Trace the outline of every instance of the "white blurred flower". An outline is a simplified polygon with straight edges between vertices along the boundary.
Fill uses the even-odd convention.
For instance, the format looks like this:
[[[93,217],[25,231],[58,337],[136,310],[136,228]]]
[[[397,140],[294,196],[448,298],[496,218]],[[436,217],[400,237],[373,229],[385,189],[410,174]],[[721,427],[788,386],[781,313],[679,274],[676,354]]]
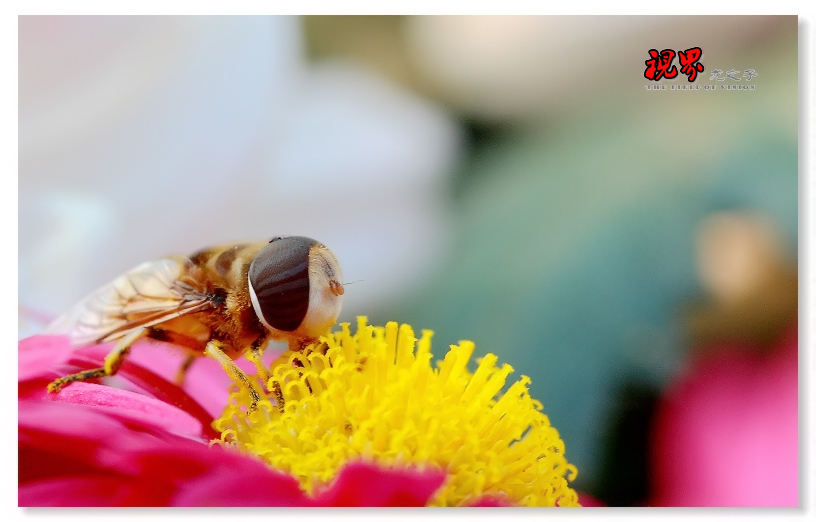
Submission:
[[[732,63],[725,58],[731,53],[743,50],[753,42],[761,40],[769,25],[784,23],[783,17],[653,16],[417,16],[406,19],[406,44],[419,72],[432,90],[443,99],[472,117],[495,121],[523,121],[585,107],[588,99],[621,101],[621,97],[634,98],[641,103],[644,66],[650,48],[683,50],[695,46],[702,46],[705,60],[712,59],[716,63]]]
[[[364,279],[347,292],[349,314],[413,284],[436,255],[446,232],[446,219],[439,197],[439,183],[458,156],[459,131],[448,116],[424,101],[351,67],[340,65],[313,67],[304,61],[298,18],[292,17],[21,17],[19,27],[19,238],[19,303],[49,313],[57,313],[90,291],[138,263],[173,253],[188,253],[206,245],[286,234],[310,235],[330,246],[339,256],[348,280]]]

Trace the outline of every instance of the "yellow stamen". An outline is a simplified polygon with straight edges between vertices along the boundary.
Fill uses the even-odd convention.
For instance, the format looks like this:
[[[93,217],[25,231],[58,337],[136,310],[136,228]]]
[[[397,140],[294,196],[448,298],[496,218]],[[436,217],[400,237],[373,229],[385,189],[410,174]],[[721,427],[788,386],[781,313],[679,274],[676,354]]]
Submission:
[[[542,404],[529,396],[529,377],[523,376],[500,394],[512,369],[507,363],[497,368],[497,356],[488,354],[480,360],[474,374],[466,369],[475,347],[469,340],[452,346],[435,370],[431,364],[431,331],[424,329],[418,341],[411,327],[390,322],[384,328],[367,325],[366,317],[359,317],[356,334],[352,335],[348,323],[301,352],[285,352],[272,366],[265,390],[280,390],[284,408],[278,408],[274,391],[261,398],[257,411],[246,414],[251,398],[245,387],[235,384],[225,413],[212,424],[222,433],[220,442],[260,456],[272,467],[294,475],[308,494],[330,482],[345,462],[356,459],[371,460],[383,466],[430,466],[445,469],[449,479],[433,498],[430,505],[465,505],[485,495],[501,497],[517,504],[536,506],[578,506],[577,494],[567,483],[575,478],[578,470],[565,459],[563,441],[542,410]]]

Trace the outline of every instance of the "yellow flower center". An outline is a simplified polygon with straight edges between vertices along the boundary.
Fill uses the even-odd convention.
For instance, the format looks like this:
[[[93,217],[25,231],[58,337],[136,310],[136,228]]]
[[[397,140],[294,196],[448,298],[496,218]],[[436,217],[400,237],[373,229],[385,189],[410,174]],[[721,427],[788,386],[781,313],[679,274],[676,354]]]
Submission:
[[[236,383],[224,414],[212,424],[222,435],[220,442],[260,456],[272,467],[289,473],[298,479],[308,494],[330,482],[345,463],[359,458],[386,466],[433,466],[445,470],[448,478],[429,505],[465,505],[485,495],[501,497],[517,504],[535,506],[579,506],[576,493],[567,483],[575,479],[578,470],[564,458],[564,443],[541,410],[542,404],[529,396],[529,378],[524,376],[501,393],[512,368],[507,364],[497,367],[497,356],[488,353],[472,374],[466,369],[475,345],[467,340],[451,347],[444,359],[432,368],[431,331],[424,330],[418,341],[409,325],[390,322],[384,328],[367,325],[366,317],[359,317],[357,331],[353,336],[347,323],[301,352],[285,352],[270,368],[271,375],[257,410],[246,414],[251,399],[247,390]]]

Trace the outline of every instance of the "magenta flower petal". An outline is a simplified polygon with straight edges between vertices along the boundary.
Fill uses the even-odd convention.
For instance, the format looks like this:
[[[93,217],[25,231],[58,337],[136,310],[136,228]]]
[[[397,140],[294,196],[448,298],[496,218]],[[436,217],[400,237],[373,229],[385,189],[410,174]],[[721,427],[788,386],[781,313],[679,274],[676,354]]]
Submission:
[[[293,496],[292,485],[299,492],[295,479],[269,469],[257,459],[218,447],[211,448],[201,441],[167,432],[158,425],[144,424],[142,419],[115,418],[109,411],[91,408],[86,405],[24,401],[20,405],[18,445],[19,450],[18,501],[21,506],[146,506],[181,505],[284,505],[278,497],[286,493],[287,505],[292,505],[292,499],[302,503],[306,498],[301,494]],[[231,482],[247,490],[237,501],[231,501],[223,488]],[[260,489],[246,488],[247,480]]]
[[[205,444],[155,431],[139,431],[138,424],[134,426],[84,406],[61,403],[31,403],[21,401],[18,440],[18,501],[21,506],[100,506],[123,505],[164,505],[164,488],[152,489],[159,479],[164,480],[178,474],[179,469],[167,468],[161,477],[148,477],[139,473],[139,466],[133,455],[148,448],[172,445],[176,447],[194,445],[206,450]]]
[[[42,377],[52,380],[60,375],[55,375],[55,368],[59,365],[65,363],[71,356],[73,349],[67,337],[61,336],[50,336],[42,335],[27,338],[20,341],[18,348],[18,381],[27,381]]]
[[[350,462],[341,469],[333,483],[325,490],[317,494],[315,499],[316,505],[337,507],[350,506],[410,507],[425,506],[436,491],[444,484],[445,472],[439,469],[429,468],[423,470],[409,469],[384,469],[372,463],[358,462]]]
[[[202,422],[181,409],[151,397],[128,391],[106,386],[77,382],[67,387],[54,397],[56,401],[92,406],[98,411],[104,411],[123,420],[137,421],[145,425],[149,425],[154,428],[189,437],[202,438]]]
[[[224,459],[214,462],[210,459],[206,468],[199,476],[189,479],[173,498],[171,504],[175,506],[225,506],[248,507],[311,507],[315,505],[300,488],[298,481],[289,475],[271,470],[259,461],[242,455],[241,458]]]
[[[20,484],[18,491],[18,505],[22,507],[90,507],[139,506],[150,505],[150,503],[140,502],[135,495],[139,488],[135,480],[110,474],[96,473],[91,472],[87,475],[76,475],[46,479],[28,484]]]
[[[209,425],[213,418],[168,378],[175,372],[181,358],[161,356],[161,346],[135,345],[134,353],[142,352],[142,356],[129,358],[116,376],[104,380],[123,388],[90,382],[72,383],[57,394],[45,393],[46,384],[60,375],[101,365],[111,345],[98,345],[75,350],[64,336],[36,336],[20,342],[20,392],[18,423],[18,503],[24,506],[424,506],[446,478],[441,470],[383,469],[371,463],[354,463],[344,467],[332,484],[312,498],[305,494],[294,477],[270,469],[259,460],[218,446],[209,447],[206,441],[217,436]],[[192,389],[219,388],[225,402],[229,380],[218,364],[204,359],[192,367],[189,379]]]
[[[22,506],[231,506],[304,505],[305,498],[293,478],[272,471],[253,458],[218,448],[212,448],[191,441],[168,444],[157,441],[142,440],[133,447],[119,448],[102,446],[96,458],[82,458],[87,469],[81,469],[65,460],[52,460],[67,473],[28,481],[20,480],[18,503]],[[242,493],[235,497],[231,493]]]
[[[293,477],[271,470],[256,458],[218,447],[195,446],[185,446],[179,452],[177,448],[154,449],[137,458],[140,464],[139,476],[162,476],[168,467],[181,470],[172,481],[173,494],[167,499],[167,506],[292,506],[309,505],[308,500]]]
[[[103,399],[94,395],[100,393],[104,395],[115,388],[97,384],[95,380],[84,383],[73,383],[67,386],[58,394],[49,394],[46,390],[47,384],[57,377],[82,370],[102,366],[113,344],[94,345],[77,349],[72,347],[67,337],[59,336],[34,336],[20,342],[20,378],[18,384],[18,395],[21,399],[68,400],[75,402],[82,400],[114,400],[110,395]],[[155,355],[172,351],[168,346],[139,343],[133,351],[147,351],[148,354],[136,359],[148,361],[153,369],[145,368],[128,358],[117,375],[102,380],[120,388],[125,389],[176,407],[193,417],[199,422],[204,436],[209,439],[218,437],[217,432],[210,427],[214,416],[205,409],[183,389],[160,374],[175,374],[181,362],[180,357],[151,357],[149,353],[153,349]],[[172,366],[159,372],[153,371],[160,361]],[[204,382],[195,385],[201,387],[213,384]],[[92,394],[84,399],[86,393]],[[48,353],[54,354],[49,358]]]

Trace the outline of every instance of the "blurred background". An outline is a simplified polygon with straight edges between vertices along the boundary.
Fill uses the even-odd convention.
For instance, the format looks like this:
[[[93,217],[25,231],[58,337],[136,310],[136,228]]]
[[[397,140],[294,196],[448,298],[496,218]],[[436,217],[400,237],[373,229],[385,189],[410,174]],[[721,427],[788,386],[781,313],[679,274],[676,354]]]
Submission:
[[[478,354],[492,352],[532,379],[531,390],[566,443],[567,457],[580,469],[576,487],[608,505],[796,505],[798,501],[797,364],[798,108],[798,21],[796,17],[337,17],[22,17],[19,24],[19,334],[26,337],[87,293],[141,262],[218,243],[293,234],[315,237],[337,253],[348,282],[342,321],[366,314],[375,325],[392,319],[435,330],[436,357],[462,338],[475,341]],[[649,49],[682,51],[700,46],[705,70],[692,85],[683,74],[656,82],[644,78]],[[734,69],[738,79],[717,80],[710,73]],[[755,90],[722,90],[724,86],[753,85]],[[697,91],[670,90],[679,85],[701,86]]]

